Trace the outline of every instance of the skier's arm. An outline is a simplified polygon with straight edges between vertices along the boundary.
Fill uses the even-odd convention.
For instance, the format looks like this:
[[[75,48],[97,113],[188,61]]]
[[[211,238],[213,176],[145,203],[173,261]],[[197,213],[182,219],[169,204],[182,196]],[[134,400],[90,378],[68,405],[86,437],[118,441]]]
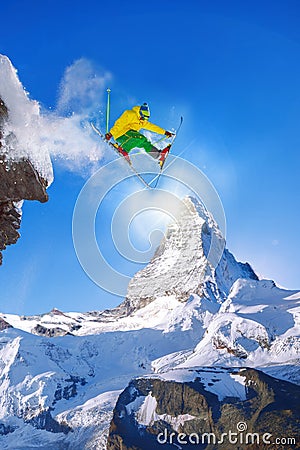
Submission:
[[[151,123],[152,122],[145,122],[147,123],[143,124],[143,128],[156,133],[161,134],[165,134],[166,132],[166,130],[156,125]]]

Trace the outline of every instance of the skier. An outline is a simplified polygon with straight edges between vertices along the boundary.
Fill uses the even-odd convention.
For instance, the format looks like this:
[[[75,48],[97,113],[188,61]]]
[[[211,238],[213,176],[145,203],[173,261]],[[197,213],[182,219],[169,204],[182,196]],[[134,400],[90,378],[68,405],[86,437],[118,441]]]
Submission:
[[[140,129],[146,129],[157,133],[166,135],[168,137],[174,136],[174,134],[148,121],[150,116],[150,110],[148,104],[146,103],[140,106],[134,106],[131,110],[127,110],[118,118],[113,126],[108,133],[105,134],[105,138],[108,142],[113,137],[119,146],[118,151],[130,162],[128,154],[133,148],[144,148],[146,152],[154,158],[159,160],[160,164],[162,165],[169,151],[171,144],[167,145],[163,150],[156,148],[144,135],[140,133]]]

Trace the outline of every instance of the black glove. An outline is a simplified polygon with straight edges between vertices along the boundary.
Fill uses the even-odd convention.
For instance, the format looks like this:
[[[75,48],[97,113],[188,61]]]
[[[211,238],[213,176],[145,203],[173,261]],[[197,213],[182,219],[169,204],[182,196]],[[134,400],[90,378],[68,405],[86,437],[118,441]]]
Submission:
[[[168,137],[170,137],[174,136],[174,133],[167,131],[165,131],[165,135]]]
[[[109,132],[105,134],[105,140],[109,141],[112,137],[112,134]]]

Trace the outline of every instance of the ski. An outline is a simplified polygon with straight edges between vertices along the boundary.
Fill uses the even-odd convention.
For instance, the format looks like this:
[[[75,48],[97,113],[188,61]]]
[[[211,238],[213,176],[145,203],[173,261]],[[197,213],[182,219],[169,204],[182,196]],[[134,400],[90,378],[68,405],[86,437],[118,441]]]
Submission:
[[[92,129],[111,147],[114,151],[126,161],[130,168],[137,177],[143,184],[146,188],[152,189],[152,188],[144,179],[134,167],[131,162],[131,161],[126,159],[118,150],[119,147],[118,144],[111,142],[107,142],[105,139],[105,135],[92,123],[94,122],[90,122]]]
[[[131,162],[127,161],[126,158],[123,157],[127,162],[131,169],[134,173],[144,185],[146,187],[150,189],[152,189],[152,188],[144,179],[140,174],[134,167]]]
[[[181,116],[179,125],[178,126],[176,131],[169,148],[168,153],[167,151],[166,156],[162,162],[161,161],[160,168],[162,172],[163,167],[168,156],[172,145],[173,145],[176,138],[183,123],[183,116]]]
[[[160,171],[158,175],[157,174],[156,182],[154,186],[151,186],[153,189],[157,187],[159,180],[162,174],[164,165],[167,158],[170,152],[170,150],[175,140],[182,125],[183,121],[183,116],[181,116],[179,126],[178,126],[174,136],[171,143],[169,147],[169,149],[165,156],[164,160],[159,162],[160,167]],[[154,181],[153,179],[151,183]]]

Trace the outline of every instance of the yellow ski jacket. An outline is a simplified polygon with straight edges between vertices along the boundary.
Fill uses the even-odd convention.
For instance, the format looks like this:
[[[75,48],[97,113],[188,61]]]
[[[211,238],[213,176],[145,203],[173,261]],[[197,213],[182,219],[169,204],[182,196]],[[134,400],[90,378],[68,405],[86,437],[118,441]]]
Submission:
[[[140,106],[134,106],[131,110],[127,110],[118,118],[113,126],[110,131],[115,140],[116,140],[130,130],[140,131],[140,129],[146,129],[155,132],[159,134],[165,134],[166,130],[148,121],[143,119],[140,115]]]

